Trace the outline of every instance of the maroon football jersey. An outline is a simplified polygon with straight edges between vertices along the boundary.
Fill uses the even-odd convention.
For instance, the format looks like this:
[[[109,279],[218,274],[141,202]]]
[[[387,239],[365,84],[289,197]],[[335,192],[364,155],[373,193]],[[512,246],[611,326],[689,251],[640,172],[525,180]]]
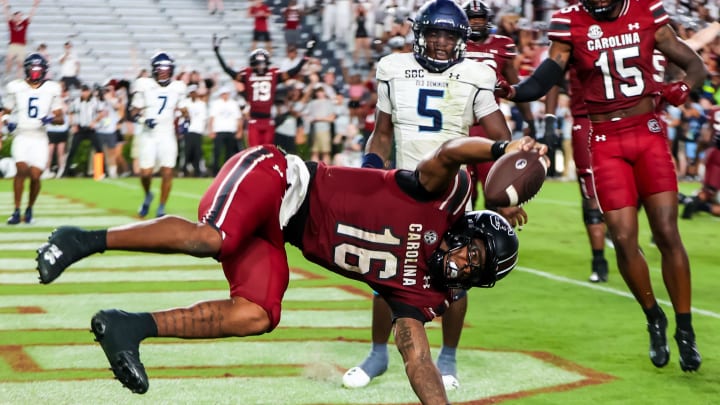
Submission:
[[[470,194],[469,175],[464,170],[457,174],[448,192],[434,198],[421,190],[413,172],[404,170],[380,170],[327,166],[319,164],[309,191],[309,213],[306,218],[302,240],[302,250],[307,259],[346,277],[366,282],[390,304],[395,316],[410,316],[425,322],[443,314],[452,297],[447,289],[431,283],[426,261],[440,244],[442,236],[451,225],[464,214]]]
[[[498,77],[502,77],[502,72],[507,63],[512,63],[512,61],[517,55],[517,49],[515,44],[511,38],[500,35],[489,35],[485,41],[479,43],[468,39],[465,57],[476,61],[485,63],[494,69]]]
[[[584,92],[582,84],[577,77],[576,69],[574,65],[571,65],[568,71],[569,90],[571,115],[574,117],[585,117],[589,114],[584,99]]]
[[[653,57],[656,30],[669,22],[669,17],[663,7],[662,0],[625,0],[619,17],[612,21],[597,21],[579,5],[567,7],[553,14],[548,36],[553,41],[565,42],[572,45],[572,64],[576,66],[578,78],[583,85],[585,102],[590,113],[605,113],[634,106],[642,97],[657,95],[658,85],[654,78],[657,73]]]
[[[245,92],[250,111],[251,117],[254,113],[258,113],[269,118],[270,116],[279,79],[279,69],[275,67],[270,67],[264,75],[259,75],[253,71],[252,67],[245,67],[243,73],[243,83],[245,87]]]

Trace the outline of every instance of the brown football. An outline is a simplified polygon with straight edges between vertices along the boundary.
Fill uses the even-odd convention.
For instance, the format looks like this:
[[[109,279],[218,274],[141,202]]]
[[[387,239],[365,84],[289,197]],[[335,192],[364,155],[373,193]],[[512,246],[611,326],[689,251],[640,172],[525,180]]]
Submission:
[[[541,188],[547,173],[548,162],[546,157],[540,155],[535,151],[527,151],[521,150],[504,154],[492,165],[486,180],[484,190],[486,207],[505,207],[522,205],[534,197]]]

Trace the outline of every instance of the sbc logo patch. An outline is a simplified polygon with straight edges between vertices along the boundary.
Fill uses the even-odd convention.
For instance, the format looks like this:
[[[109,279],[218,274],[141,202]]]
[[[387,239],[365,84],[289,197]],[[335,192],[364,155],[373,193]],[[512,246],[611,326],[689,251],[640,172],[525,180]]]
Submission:
[[[649,131],[653,133],[658,133],[662,131],[662,127],[656,119],[650,119],[647,124]]]

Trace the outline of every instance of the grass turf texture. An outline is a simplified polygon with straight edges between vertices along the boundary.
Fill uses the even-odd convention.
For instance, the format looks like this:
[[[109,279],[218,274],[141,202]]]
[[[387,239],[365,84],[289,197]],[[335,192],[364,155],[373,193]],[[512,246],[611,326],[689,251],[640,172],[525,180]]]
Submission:
[[[655,292],[669,318],[670,364],[661,370],[653,367],[648,357],[644,316],[617,272],[613,250],[605,250],[611,269],[608,284],[594,285],[586,281],[590,271],[590,250],[584,231],[576,183],[547,182],[541,192],[526,208],[531,220],[519,234],[521,245],[519,267],[493,289],[471,289],[469,310],[458,356],[461,390],[450,394],[453,402],[544,404],[608,403],[615,404],[712,404],[720,397],[720,344],[720,304],[716,298],[720,282],[716,276],[718,220],[703,213],[679,224],[693,271],[694,324],[704,362],[698,374],[685,374],[678,367],[677,348],[672,338],[675,323],[660,272],[660,254],[650,243],[650,233],[643,213],[640,217],[640,240],[650,266]],[[302,269],[305,276],[292,281],[285,307],[288,324],[265,336],[211,341],[147,340],[143,354],[152,385],[146,396],[133,395],[113,381],[100,348],[86,328],[72,326],[47,328],[14,326],[18,316],[41,317],[44,310],[62,318],[63,306],[82,301],[81,308],[67,308],[67,325],[76,325],[75,317],[87,312],[86,322],[96,310],[116,305],[123,293],[139,298],[120,307],[127,309],[159,310],[152,293],[180,291],[177,305],[190,305],[186,298],[208,299],[222,296],[227,287],[221,276],[183,282],[181,267],[163,266],[153,259],[152,271],[167,270],[172,280],[160,281],[93,282],[84,277],[72,282],[61,280],[48,286],[6,283],[0,286],[0,403],[101,403],[111,395],[127,403],[406,403],[415,401],[395,349],[391,347],[391,369],[361,392],[339,388],[342,372],[362,360],[369,348],[370,291],[362,284],[342,278],[305,262],[295,249],[290,249],[291,267]],[[98,182],[83,178],[44,181],[36,212],[56,197],[72,202],[72,216],[82,217],[76,204],[93,209],[87,216],[123,216],[130,223],[142,198],[137,178]],[[8,233],[18,233],[18,240],[36,240],[32,233],[51,232],[49,217],[63,212],[38,215],[35,225],[0,226],[0,273],[35,281],[34,251],[2,246]],[[210,181],[206,179],[176,179],[167,212],[195,219],[197,202]],[[1,205],[10,203],[11,181],[0,181]],[[146,269],[118,266],[101,270],[121,276]],[[188,271],[221,271],[211,259],[204,264],[187,266]],[[436,323],[427,329],[435,352],[442,339]],[[339,326],[315,327],[313,323],[328,312]],[[28,260],[28,268],[8,270],[2,264]],[[113,252],[102,257],[130,261],[132,256]],[[680,191],[691,192],[698,184],[684,182]],[[43,309],[42,303],[59,302],[58,307]],[[342,299],[324,299],[335,290]],[[78,266],[69,272],[93,272]],[[219,360],[210,355],[218,352],[225,354]],[[349,311],[345,322],[341,311]]]

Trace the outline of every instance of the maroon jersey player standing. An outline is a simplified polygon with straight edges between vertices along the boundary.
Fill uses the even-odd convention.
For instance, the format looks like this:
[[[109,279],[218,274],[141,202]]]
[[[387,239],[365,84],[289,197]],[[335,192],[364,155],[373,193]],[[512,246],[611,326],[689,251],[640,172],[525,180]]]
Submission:
[[[707,212],[715,216],[720,216],[720,194],[718,194],[720,187],[720,106],[715,106],[709,110],[709,120],[708,124],[712,135],[712,142],[710,147],[706,150],[705,173],[703,178],[702,187],[698,194],[685,203],[682,215],[683,219],[690,219],[694,213],[700,211]]]
[[[386,299],[394,314],[396,344],[404,360],[410,384],[422,403],[448,403],[442,379],[432,359],[424,323],[443,314],[450,302],[452,288],[491,287],[515,267],[519,243],[510,223],[491,211],[464,212],[470,193],[469,175],[460,165],[497,158],[507,151],[535,149],[543,155],[547,149],[528,137],[509,143],[467,137],[448,141],[420,163],[415,171],[401,170],[386,171],[324,166],[285,154],[271,144],[254,147],[237,154],[227,161],[200,201],[197,223],[173,215],[101,231],[87,231],[74,227],[60,227],[38,251],[38,269],[43,283],[50,283],[71,264],[91,254],[108,250],[125,250],[164,253],[183,253],[199,257],[213,257],[220,261],[231,291],[228,299],[201,302],[185,308],[149,313],[129,313],[117,310],[99,311],[90,322],[118,380],[135,393],[145,393],[149,381],[139,357],[139,343],[148,336],[191,338],[213,338],[256,335],[271,332],[280,321],[282,299],[290,276],[284,242],[298,246],[309,260],[346,277],[365,282]]]
[[[504,80],[511,84],[519,83],[519,77],[513,62],[517,54],[517,47],[511,38],[501,35],[490,34],[489,31],[492,26],[493,15],[490,9],[482,0],[469,0],[462,6],[469,20],[471,31],[466,46],[465,57],[484,63],[493,68],[499,80]],[[518,107],[527,126],[526,135],[535,138],[535,127],[531,109],[527,103],[518,103]],[[480,181],[483,185],[493,163],[485,162],[470,168],[471,175],[475,181]],[[482,125],[475,125],[470,128],[470,136],[488,137]],[[477,196],[477,187],[473,187],[473,207]]]
[[[250,66],[235,71],[228,66],[220,54],[219,49],[222,39],[213,35],[213,46],[215,54],[223,70],[234,80],[243,84],[246,97],[249,107],[249,118],[247,128],[248,136],[247,143],[249,147],[264,144],[272,144],[274,140],[274,124],[271,113],[278,84],[292,78],[300,72],[315,44],[314,39],[307,42],[305,55],[296,66],[286,71],[280,71],[277,67],[270,67],[270,54],[264,49],[260,48],[252,51],[249,58]]]
[[[665,140],[665,131],[660,117],[656,112],[657,94],[672,105],[681,105],[687,98],[691,88],[700,85],[707,74],[699,56],[679,39],[668,23],[669,19],[661,0],[583,0],[580,5],[570,6],[553,14],[548,35],[552,41],[548,57],[530,77],[515,87],[507,88],[510,98],[520,102],[537,99],[562,77],[564,70],[572,63],[584,88],[583,96],[592,126],[590,141],[593,174],[598,201],[615,246],[617,263],[623,278],[646,315],[650,342],[649,358],[656,367],[666,366],[670,355],[666,339],[667,319],[657,302],[651,285],[647,263],[639,248],[638,237],[637,204],[639,199],[645,208],[655,242],[661,252],[663,279],[673,305],[676,323],[675,339],[677,343],[681,369],[693,372],[700,367],[701,357],[696,347],[691,317],[691,289],[689,260],[678,231],[678,187],[672,159]],[[680,81],[662,84],[654,80],[653,52],[656,48],[671,62],[679,66],[687,75]]]

